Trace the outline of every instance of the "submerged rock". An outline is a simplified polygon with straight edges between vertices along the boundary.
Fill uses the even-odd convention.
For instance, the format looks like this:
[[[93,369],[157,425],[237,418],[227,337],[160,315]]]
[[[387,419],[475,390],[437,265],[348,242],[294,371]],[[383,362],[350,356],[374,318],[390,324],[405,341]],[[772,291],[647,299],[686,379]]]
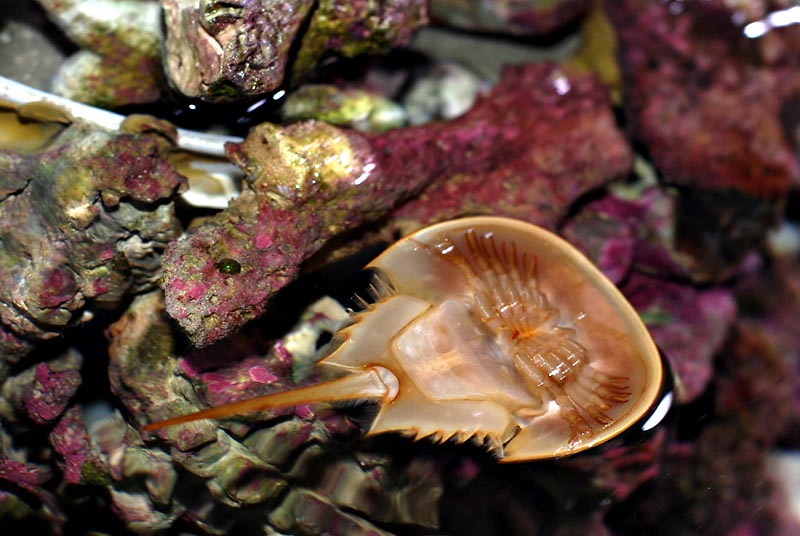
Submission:
[[[376,93],[358,89],[340,89],[333,85],[312,84],[302,86],[288,95],[281,109],[281,115],[284,120],[289,122],[308,119],[322,120],[332,125],[350,127],[367,132],[379,132],[404,126],[406,119],[406,113],[400,105]]]
[[[159,49],[161,41],[160,16],[160,4],[155,0],[92,0],[86,1],[64,0],[37,0],[49,16],[81,50],[73,54],[60,68],[52,84],[54,92],[68,98],[103,107],[109,107],[154,102],[160,96],[161,72],[158,62]]]
[[[351,58],[364,54],[374,54],[386,52],[392,47],[408,44],[415,30],[428,23],[428,2],[424,0],[320,0],[317,4],[301,42],[297,55],[292,67],[292,78],[296,82],[304,77],[322,60],[336,56]]]
[[[657,2],[628,0],[606,4],[620,42],[626,97],[625,103],[635,134],[645,145],[665,182],[679,187],[678,214],[678,245],[697,259],[705,279],[727,278],[746,252],[762,243],[768,228],[776,224],[790,185],[800,185],[800,168],[781,119],[783,110],[800,92],[798,25],[775,29],[759,38],[748,34],[747,24],[767,15],[765,2]]]
[[[165,69],[171,82],[185,95],[213,101],[228,101],[248,96],[261,95],[278,88],[284,83],[290,70],[295,81],[301,80],[323,59],[332,55],[352,57],[358,54],[384,52],[390,47],[408,42],[414,29],[427,22],[426,3],[419,0],[365,1],[354,2],[297,0],[290,2],[276,2],[272,0],[245,0],[235,3],[219,3],[207,4],[193,0],[165,0],[163,4],[167,31],[165,43]],[[293,46],[297,48],[292,65],[288,64]]]
[[[588,12],[591,5],[591,0],[503,0],[488,2],[481,0],[431,0],[431,15],[434,20],[459,28],[490,32],[506,33],[516,35],[545,35],[562,27]]]
[[[150,130],[114,133],[74,123],[48,140],[43,148],[27,152],[0,151],[0,259],[4,284],[0,287],[0,322],[4,329],[20,339],[39,340],[54,337],[69,327],[88,321],[98,312],[117,307],[129,293],[151,288],[159,276],[160,251],[182,231],[169,200],[183,185],[184,179],[169,166],[165,158],[172,146],[169,131],[158,133],[157,123],[132,121],[125,128]],[[5,336],[6,341],[13,345],[14,339]]]
[[[322,405],[262,412],[223,421],[206,421],[169,428],[143,440],[117,416],[92,434],[109,463],[111,479],[107,484],[115,507],[130,529],[141,531],[165,530],[180,518],[208,533],[239,531],[291,534],[387,534],[375,522],[436,527],[441,484],[438,469],[424,456],[409,463],[351,443],[359,428],[347,417]],[[317,357],[316,345],[320,335],[334,331],[347,313],[329,297],[316,302],[303,313],[297,326],[278,341],[265,339],[261,327],[242,331],[218,346],[180,353],[159,292],[136,298],[130,308],[109,331],[111,342],[110,374],[113,387],[137,424],[303,383]]]
[[[550,64],[508,68],[502,81],[467,113],[453,121],[363,135],[316,122],[297,123],[286,127],[264,124],[254,129],[243,144],[229,146],[231,156],[248,174],[244,192],[226,210],[194,228],[168,248],[163,261],[167,312],[185,329],[194,344],[204,346],[219,340],[260,314],[273,294],[295,278],[303,262],[322,248],[326,242],[388,214],[393,207],[391,228],[407,230],[460,215],[485,213],[512,216],[553,228],[577,197],[626,173],[631,164],[631,153],[614,122],[605,91],[589,76],[572,77]],[[234,259],[242,269],[236,274],[224,273],[217,265],[222,259]],[[408,199],[424,189],[420,197]]]
[[[714,356],[718,353],[737,314],[732,291],[724,287],[699,287],[691,282],[703,275],[695,273],[696,265],[690,258],[674,250],[676,221],[674,197],[658,187],[647,187],[631,198],[624,198],[612,192],[584,206],[563,228],[564,235],[587,254],[620,288],[636,309],[670,364],[677,384],[676,397],[679,403],[688,403],[704,393],[712,377]]]
[[[81,383],[80,369],[83,362],[82,356],[76,350],[70,349],[64,355],[50,361],[39,363],[14,376],[8,378],[2,386],[1,394],[19,414],[25,414],[36,423],[41,425],[52,422],[62,414]]]

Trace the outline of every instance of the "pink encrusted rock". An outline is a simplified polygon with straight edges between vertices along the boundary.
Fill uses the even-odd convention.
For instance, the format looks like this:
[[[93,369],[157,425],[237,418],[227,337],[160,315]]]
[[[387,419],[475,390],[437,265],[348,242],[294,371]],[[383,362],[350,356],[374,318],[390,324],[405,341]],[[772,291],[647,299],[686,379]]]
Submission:
[[[675,226],[675,198],[662,188],[652,187],[641,192],[634,198],[624,198],[612,192],[586,205],[572,218],[568,221],[562,230],[564,237],[581,250],[615,283],[620,283],[631,269],[665,278],[693,278],[702,279],[702,274],[695,273],[695,264],[692,258],[675,250],[674,242]]]
[[[3,359],[0,359],[0,383],[9,375],[10,365],[17,362],[23,357],[28,354],[33,346],[31,342],[20,338],[0,323],[0,355],[3,355]]]
[[[135,2],[112,0],[90,5],[80,0],[38,0],[38,4],[47,12],[48,18],[60,28],[68,38],[81,48],[64,61],[52,81],[53,91],[65,97],[98,106],[110,108],[134,104],[151,103],[157,101],[163,89],[163,77],[158,58],[161,38],[159,23],[159,0],[140,0]]]
[[[395,145],[415,149],[403,154],[403,167],[390,169],[392,175],[412,173],[428,174],[436,178],[419,196],[401,204],[391,215],[396,225],[405,233],[427,224],[465,215],[490,214],[519,218],[553,230],[565,216],[571,204],[582,195],[628,173],[632,164],[631,151],[615,122],[606,92],[593,77],[570,75],[555,65],[506,68],[504,80],[460,120],[422,128],[423,138],[413,128],[394,131],[395,137],[376,137],[373,145],[391,154],[398,150]],[[473,145],[445,145],[446,135],[440,129],[453,130],[455,135]],[[431,145],[443,147],[443,153],[431,149]],[[443,159],[438,164],[433,158]]]
[[[248,174],[245,190],[228,209],[189,231],[166,250],[163,262],[167,312],[186,330],[193,343],[201,347],[222,339],[262,312],[272,295],[295,278],[302,264],[329,240],[389,214],[394,207],[393,220],[404,229],[455,216],[478,213],[505,214],[553,228],[577,197],[627,173],[632,163],[631,151],[617,128],[604,89],[590,76],[572,76],[551,64],[507,67],[499,84],[457,120],[369,135],[340,129],[318,122],[303,122],[284,127],[266,124],[256,127],[242,144],[229,146],[230,155]],[[419,199],[409,200],[424,189]]]
[[[61,371],[56,371],[49,367],[47,363],[40,363],[35,370],[35,383],[23,396],[25,407],[30,417],[40,425],[51,421],[61,415],[70,399],[80,385],[81,379],[79,371],[72,369]]]
[[[72,406],[49,434],[49,441],[55,451],[62,457],[64,462],[63,471],[64,482],[68,484],[90,483],[97,484],[107,479],[109,470],[105,462],[92,444],[80,414],[80,407]]]
[[[68,350],[61,356],[46,362],[41,362],[9,378],[2,387],[2,394],[20,414],[25,414],[36,423],[42,425],[52,422],[62,414],[70,400],[81,384],[80,370],[83,362],[81,355],[76,350]]]
[[[695,257],[707,280],[722,280],[747,252],[763,241],[766,231],[777,222],[790,185],[800,185],[800,167],[783,122],[784,111],[793,107],[800,92],[800,27],[774,28],[761,38],[748,38],[745,25],[767,16],[770,3],[715,0],[691,2],[652,2],[648,0],[606,1],[607,10],[620,42],[620,55],[625,84],[626,104],[635,137],[642,141],[666,183],[679,186],[677,235],[679,248]]]
[[[5,480],[10,482],[26,490],[31,491],[35,490],[50,478],[50,470],[43,466],[9,459],[4,457],[0,457],[0,481]]]
[[[750,330],[757,331],[764,342],[769,344],[773,353],[778,355],[790,370],[785,376],[792,388],[791,402],[786,404],[786,409],[791,411],[791,424],[787,427],[788,437],[784,439],[787,445],[793,448],[800,447],[800,348],[797,343],[797,327],[800,314],[800,261],[790,256],[771,260],[769,264],[760,266],[737,281],[736,295],[742,321]]]
[[[182,231],[168,199],[184,186],[185,179],[172,168],[166,158],[173,147],[174,128],[158,120],[132,117],[123,122],[120,132],[104,131],[76,122],[50,138],[43,148],[29,153],[0,150],[0,264],[4,267],[0,274],[0,324],[22,339],[37,340],[52,338],[72,326],[90,320],[99,310],[107,310],[121,304],[127,294],[144,290],[154,285],[159,270],[160,250]]]
[[[721,347],[736,315],[736,307],[731,291],[724,288],[712,288],[699,290],[689,285],[671,282],[634,272],[621,286],[622,291],[639,313],[657,344],[665,353],[681,386],[677,391],[680,402],[688,402],[700,395],[705,389],[712,375],[712,359]]]
[[[697,277],[692,260],[675,251],[672,241],[675,226],[674,199],[661,188],[648,188],[632,199],[624,199],[612,193],[585,205],[563,228],[564,236],[588,255],[621,289],[643,318],[656,342],[670,361],[683,389],[678,390],[680,402],[689,402],[704,391],[712,376],[712,359],[719,349],[737,312],[731,291],[725,287],[696,288],[688,278]]]
[[[723,0],[677,3],[642,0],[608,1],[608,12],[621,43],[621,57],[626,79],[626,101],[636,133],[646,143],[653,160],[668,182],[698,189],[732,188],[750,196],[771,200],[782,199],[791,183],[800,182],[800,168],[789,144],[780,117],[782,105],[800,91],[796,43],[794,58],[788,57],[776,65],[765,54],[766,39],[748,39],[736,21],[748,15]],[[784,47],[791,47],[792,36],[798,34],[798,28],[773,29],[770,38],[783,41]],[[743,2],[753,8],[760,4],[761,16],[766,16],[764,2]]]
[[[796,519],[787,524],[787,499],[781,496],[768,475],[765,464],[769,452],[789,429],[791,409],[787,401],[792,390],[791,368],[771,343],[767,334],[751,323],[737,321],[717,356],[718,366],[713,380],[715,388],[697,423],[697,437],[669,443],[661,460],[661,472],[626,504],[612,526],[616,534],[692,534],[701,527],[703,532],[723,535],[750,534],[798,534]]]

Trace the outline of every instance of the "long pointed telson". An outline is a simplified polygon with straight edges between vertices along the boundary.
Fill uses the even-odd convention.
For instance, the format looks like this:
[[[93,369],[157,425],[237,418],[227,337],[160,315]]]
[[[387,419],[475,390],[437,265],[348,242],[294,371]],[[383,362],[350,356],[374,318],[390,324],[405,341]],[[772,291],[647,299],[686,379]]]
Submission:
[[[397,379],[383,367],[375,367],[368,370],[318,384],[266,395],[214,407],[195,413],[148,424],[142,428],[147,432],[167,427],[205,419],[217,419],[270,409],[275,409],[321,402],[376,399],[385,400],[393,398],[397,392]]]
[[[351,374],[333,381],[236,403],[146,426],[149,430],[199,419],[224,417],[245,412],[325,401],[377,399],[380,408],[367,434],[398,432],[418,438],[464,441],[472,438],[494,450],[502,462],[551,458],[580,452],[620,435],[647,414],[657,398],[664,374],[657,348],[637,313],[613,284],[575,248],[551,232],[526,223],[505,218],[481,217],[455,220],[427,227],[394,244],[368,266],[377,273],[371,293],[375,303],[357,315],[356,321],[336,334],[342,345],[318,363],[323,368]]]

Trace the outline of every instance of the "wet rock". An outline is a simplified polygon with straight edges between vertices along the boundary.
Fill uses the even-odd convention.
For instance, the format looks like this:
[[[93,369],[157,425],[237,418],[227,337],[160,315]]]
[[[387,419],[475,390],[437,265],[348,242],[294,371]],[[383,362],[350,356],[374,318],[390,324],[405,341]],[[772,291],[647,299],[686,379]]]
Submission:
[[[196,227],[169,248],[163,260],[167,312],[181,324],[195,345],[203,346],[219,340],[262,312],[272,295],[295,278],[302,263],[332,238],[385,215],[395,206],[391,228],[410,230],[431,222],[468,214],[494,213],[520,218],[552,228],[565,214],[570,204],[580,195],[628,172],[632,154],[615,125],[604,90],[589,76],[572,77],[550,64],[509,68],[501,82],[464,115],[452,121],[364,136],[313,121],[282,127],[265,123],[254,129],[242,145],[229,146],[231,156],[248,174],[245,192],[226,210]],[[242,267],[239,274],[222,273],[217,264],[224,259],[233,259]],[[424,190],[417,199],[409,197]]]
[[[694,399],[704,392],[711,378],[713,358],[719,350],[736,315],[736,308],[731,291],[723,288],[696,289],[689,285],[685,285],[634,273],[627,280],[620,288],[642,317],[656,343],[667,356],[679,385],[677,391],[678,399],[684,403]]]
[[[676,220],[676,204],[675,195],[662,188],[647,187],[630,195],[611,192],[601,198],[586,204],[563,228],[563,235],[585,253],[614,283],[620,283],[632,269],[662,278],[703,279],[703,272],[696,272],[696,264],[691,257],[676,250],[675,246]]]
[[[127,294],[151,288],[159,275],[160,250],[181,231],[169,199],[182,187],[184,179],[169,166],[165,157],[171,146],[169,130],[159,134],[155,123],[149,124],[150,133],[135,131],[112,133],[74,123],[51,139],[38,151],[19,153],[8,150],[0,151],[0,184],[4,185],[0,199],[0,257],[5,282],[0,290],[0,319],[5,329],[20,338],[32,340],[52,338],[71,326],[88,321],[97,313],[118,306]]]
[[[420,195],[397,207],[388,226],[398,235],[410,232],[427,224],[466,215],[491,214],[518,218],[553,230],[566,215],[571,204],[582,195],[627,174],[632,166],[632,154],[614,121],[606,93],[592,76],[573,75],[557,67],[545,65],[509,68],[504,79],[466,114],[451,123],[454,131],[470,136],[497,135],[496,145],[488,146],[480,143],[470,148],[466,159],[444,157],[447,167],[440,172],[430,160],[420,173],[437,172],[437,178]],[[419,167],[437,153],[419,151],[413,158]],[[441,144],[440,126],[422,129]],[[471,160],[473,156],[483,155],[481,160]],[[410,135],[414,130],[398,131]]]
[[[414,29],[427,22],[425,1],[409,0],[344,2],[331,0],[316,3],[308,0],[277,2],[270,0],[245,0],[235,3],[214,3],[206,5],[195,0],[170,0],[163,2],[167,32],[165,66],[171,82],[185,95],[216,101],[228,101],[244,97],[264,94],[282,86],[290,68],[295,83],[303,78],[323,59],[332,55],[351,57],[359,54],[385,52],[389,47],[406,43]],[[298,47],[293,64],[289,65],[290,49]],[[306,27],[298,44],[301,27]]]
[[[0,513],[0,520],[7,518],[30,521],[36,517],[44,519],[52,532],[56,532],[65,519],[53,495],[43,487],[52,477],[52,471],[47,465],[30,461],[28,454],[25,450],[14,445],[12,436],[0,426],[0,495],[0,505],[3,509]]]
[[[442,62],[433,65],[425,74],[413,80],[412,84],[403,96],[403,104],[410,124],[415,125],[422,124],[435,120],[449,120],[457,118],[467,112],[472,106],[482,87],[482,81],[476,74],[454,62]]]
[[[163,303],[159,292],[152,293],[136,297],[124,315],[108,329],[107,334],[111,340],[109,351],[109,375],[112,391],[131,413],[138,419],[157,417],[166,411],[179,412],[194,412],[201,406],[190,382],[175,373],[179,368],[179,361],[174,349],[175,341],[169,325],[163,318]],[[194,448],[214,440],[215,434],[208,422],[201,422],[181,429],[173,428],[163,432],[181,451]]]
[[[607,517],[608,525],[617,531],[628,533],[667,534],[690,533],[700,526],[716,534],[791,534],[797,531],[797,523],[788,523],[784,514],[787,504],[767,474],[766,459],[769,448],[786,432],[790,413],[785,400],[791,388],[789,370],[781,356],[757,327],[738,322],[719,355],[718,371],[714,379],[715,391],[702,414],[688,417],[705,421],[695,436],[669,445],[657,477],[628,501],[618,506]]]
[[[69,1],[38,0],[48,15],[72,41],[82,48],[62,64],[53,81],[52,88],[54,92],[68,98],[103,107],[155,102],[160,94],[161,74],[158,57],[161,40],[159,3],[154,0],[111,0]]]
[[[53,429],[49,436],[49,441],[56,453],[60,455],[64,462],[63,473],[64,482],[68,484],[90,484],[101,485],[106,484],[110,480],[108,467],[91,442],[89,434],[81,417],[80,407],[74,406],[68,411]]]
[[[8,481],[24,489],[31,491],[40,486],[50,478],[50,471],[45,467],[38,465],[12,460],[4,457],[0,459],[0,479]]]
[[[793,256],[770,260],[768,265],[756,265],[752,271],[738,281],[736,287],[736,297],[742,318],[761,333],[764,341],[768,341],[774,352],[780,355],[791,371],[787,377],[793,385],[791,399],[786,408],[791,411],[791,424],[786,429],[786,436],[781,440],[785,445],[794,450],[800,449],[800,426],[800,384],[797,380],[800,376],[800,349],[796,343],[795,331],[796,319],[800,312],[800,266]]]
[[[302,41],[292,68],[292,77],[296,81],[307,75],[320,61],[333,56],[351,58],[364,54],[375,54],[387,51],[390,47],[404,45],[410,41],[414,30],[428,23],[428,3],[423,0],[391,0],[387,1],[363,0],[323,0],[318,2]]]
[[[45,424],[53,421],[61,415],[81,383],[81,377],[80,370],[83,360],[79,353],[70,349],[65,355],[48,362],[42,362],[8,379],[2,386],[2,396],[10,401],[11,405],[20,413],[25,414],[37,424]]]
[[[82,50],[75,53],[62,63],[51,84],[51,89],[53,93],[73,100],[104,108],[114,108],[128,105],[150,103],[156,102],[160,95],[161,74],[157,64],[153,58],[143,58],[129,55],[126,50],[114,56],[103,56],[88,50]]]
[[[513,0],[505,0],[490,2],[475,0],[467,1],[431,0],[431,15],[434,20],[459,28],[470,30],[505,33],[516,35],[545,35],[584,15],[589,9],[592,2],[585,0]]]
[[[166,32],[165,41],[165,69],[169,79],[181,93],[191,97],[199,97],[211,100],[231,100],[244,95],[260,95],[280,86],[284,79],[290,48],[313,3],[309,0],[293,2],[281,2],[249,0],[228,4],[214,3],[206,5],[195,0],[172,0],[163,2]]]
[[[379,132],[403,126],[406,121],[406,113],[400,105],[376,93],[357,89],[340,89],[332,85],[305,85],[293,92],[287,97],[281,110],[281,117],[288,122],[309,119],[321,120],[333,125],[348,127],[367,132]]]
[[[438,472],[430,461],[420,460],[411,463],[353,449],[351,442],[360,431],[348,418],[322,405],[256,413],[218,422],[213,421],[177,426],[143,440],[119,415],[93,427],[91,436],[107,458],[112,479],[108,486],[114,507],[130,529],[138,531],[167,530],[179,517],[208,533],[258,530],[291,534],[349,534],[349,529],[379,534],[383,532],[364,515],[387,522],[429,527],[436,524],[441,485]],[[303,383],[317,357],[316,344],[322,332],[331,333],[341,322],[346,312],[328,298],[315,303],[302,315],[299,324],[279,341],[264,340],[262,327],[251,326],[221,344],[176,356],[175,334],[170,329],[158,292],[136,298],[125,316],[109,330],[112,347],[111,377],[113,387],[139,423],[296,385],[294,377]]]
[[[698,287],[691,279],[703,279],[692,259],[675,250],[675,198],[662,188],[646,187],[623,194],[619,189],[585,205],[563,228],[564,236],[583,251],[611,280],[615,282],[638,311],[656,342],[669,360],[679,385],[676,391],[680,403],[688,402],[703,394],[712,376],[714,357],[719,350],[737,313],[732,291],[725,287]]]
[[[777,223],[782,204],[791,184],[800,184],[800,169],[781,120],[782,109],[799,93],[797,27],[776,28],[762,37],[747,36],[747,23],[766,15],[767,5],[762,2],[653,2],[630,0],[605,3],[620,41],[627,107],[635,134],[644,143],[665,182],[681,187],[678,205],[678,236],[680,249],[694,255],[708,280],[727,277],[745,253],[762,242],[769,227]]]

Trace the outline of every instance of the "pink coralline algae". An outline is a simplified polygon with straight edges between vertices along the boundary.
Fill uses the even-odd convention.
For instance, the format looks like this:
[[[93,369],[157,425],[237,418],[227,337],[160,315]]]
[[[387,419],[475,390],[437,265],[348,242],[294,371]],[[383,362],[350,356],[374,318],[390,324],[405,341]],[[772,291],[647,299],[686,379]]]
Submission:
[[[0,152],[0,261],[3,267],[3,284],[0,288],[0,322],[2,329],[21,339],[41,340],[53,337],[70,327],[89,320],[98,312],[117,307],[128,293],[152,287],[158,275],[161,250],[180,233],[180,226],[168,201],[183,185],[184,180],[165,160],[171,146],[171,129],[155,121],[130,119],[123,127],[124,133],[104,132],[76,123],[62,131],[42,150],[32,153]]]
[[[678,392],[680,401],[685,402],[692,400],[704,392],[711,378],[713,358],[721,347],[736,314],[736,308],[731,291],[723,288],[699,290],[689,286],[641,275],[635,273],[620,288],[643,318],[658,346],[664,349],[680,385]]]
[[[786,426],[791,445],[800,445],[800,347],[798,347],[796,333],[797,319],[800,315],[800,264],[796,258],[786,257],[774,260],[767,266],[762,266],[743,277],[737,282],[736,291],[741,313],[742,320],[750,330],[757,331],[762,342],[769,346],[772,354],[780,356],[789,369],[786,378],[791,384],[791,404],[787,404],[785,409],[791,412],[790,425]]]
[[[107,477],[108,469],[105,462],[96,451],[92,445],[87,431],[80,414],[80,408],[76,406],[69,409],[50,433],[49,440],[54,449],[62,458],[64,463],[63,472],[64,482],[68,484],[90,483],[95,484],[103,483]]]
[[[590,76],[571,76],[552,64],[508,67],[501,81],[466,114],[453,121],[366,135],[311,121],[280,127],[264,123],[252,131],[244,143],[229,147],[230,156],[248,173],[246,189],[226,210],[193,229],[167,249],[163,262],[167,312],[185,329],[194,344],[203,346],[221,339],[262,312],[270,297],[297,276],[301,264],[331,239],[388,214],[396,206],[393,218],[406,228],[465,214],[493,213],[516,217],[553,228],[577,197],[628,172],[633,157],[615,124],[604,89]],[[233,258],[242,270],[234,275],[223,273],[217,263]],[[418,200],[409,198],[422,191]]]
[[[429,223],[466,215],[491,214],[518,218],[553,230],[562,221],[573,202],[582,195],[628,174],[632,163],[631,151],[614,121],[607,95],[592,76],[571,76],[558,67],[537,66],[521,68],[509,68],[499,86],[462,118],[451,123],[456,135],[469,136],[479,144],[461,157],[458,146],[442,157],[446,168],[440,171],[426,162],[427,158],[440,156],[426,147],[441,142],[443,136],[436,133],[436,127],[422,128],[424,146],[415,154],[405,154],[411,172],[429,174],[436,178],[419,196],[400,205],[392,213],[393,224],[407,232]],[[397,151],[395,144],[415,148],[415,129],[397,130],[397,138],[379,137],[375,145],[386,153]]]
[[[62,366],[54,366],[48,363],[40,363],[34,367],[34,381],[25,388],[22,394],[22,402],[31,419],[38,424],[44,424],[52,421],[64,412],[70,399],[81,384],[80,365],[80,360],[72,360],[67,362]]]
[[[632,269],[663,278],[700,279],[700,275],[695,272],[695,263],[692,258],[676,250],[674,240],[676,208],[675,198],[662,188],[652,187],[640,192],[633,198],[624,198],[612,193],[588,203],[567,222],[562,230],[565,237],[590,257],[595,264],[615,283],[622,282]]]
[[[626,85],[626,105],[636,137],[643,141],[665,182],[680,186],[678,236],[681,248],[697,258],[707,279],[725,278],[746,252],[763,240],[766,230],[778,220],[782,202],[791,184],[800,184],[800,169],[782,121],[782,112],[800,93],[798,26],[774,29],[762,38],[752,39],[744,34],[743,25],[767,14],[765,3],[749,3],[740,10],[724,0],[704,2],[658,2],[628,0],[606,3],[620,42],[620,54]]]
[[[787,435],[790,411],[785,402],[791,390],[791,373],[786,363],[759,329],[738,323],[718,356],[719,364],[709,407],[704,410],[699,435],[686,440],[674,440],[667,448],[662,458],[662,471],[647,486],[640,489],[635,498],[616,507],[611,523],[623,533],[684,534],[695,532],[698,527],[711,534],[797,534],[797,521],[790,521],[784,514],[789,508],[766,473],[764,451]]]
[[[0,149],[0,523],[22,534],[30,525],[55,534],[101,533],[359,535],[421,534],[506,535],[706,534],[779,536],[800,531],[766,463],[781,449],[793,458],[800,447],[800,351],[797,344],[800,274],[796,245],[760,239],[786,206],[786,230],[796,228],[798,171],[789,138],[796,133],[800,24],[768,28],[768,10],[789,7],[790,0],[555,1],[492,3],[493,7],[594,10],[583,54],[598,54],[611,71],[613,32],[618,38],[620,108],[614,109],[604,87],[592,76],[550,63],[508,67],[497,85],[457,119],[382,132],[357,132],[318,121],[258,125],[242,143],[228,145],[228,155],[245,173],[242,195],[219,213],[171,202],[184,181],[173,169],[174,129],[154,119],[134,118],[115,134],[75,125],[50,125],[40,148],[14,143]],[[350,317],[336,299],[364,294],[359,268],[380,246],[431,222],[478,214],[508,215],[552,229],[584,252],[633,303],[669,363],[675,382],[661,385],[674,406],[654,428],[651,414],[597,450],[536,463],[502,464],[478,445],[365,435],[375,410],[367,404],[309,404],[143,431],[147,423],[327,379],[314,363],[340,341],[335,334]],[[203,40],[202,60],[226,57],[227,64],[185,62],[185,69],[216,67],[198,94],[209,100],[231,100],[278,82],[291,95],[298,80],[332,58],[373,51],[406,39],[422,21],[425,1],[219,2],[176,0],[162,2],[166,10],[183,6]],[[386,67],[407,54],[401,51],[378,69],[390,82],[352,61],[323,81],[339,92],[353,89],[352,66],[370,90],[380,86],[400,102],[421,65]],[[292,97],[268,99],[253,116],[290,117],[274,109]],[[507,34],[539,23],[513,16],[500,21]],[[284,31],[259,35],[237,31],[270,26]]]
[[[228,101],[243,97],[264,94],[281,86],[290,70],[294,79],[300,79],[311,71],[320,60],[332,55],[351,57],[359,54],[383,52],[390,47],[407,43],[414,29],[427,23],[427,4],[420,0],[396,0],[377,2],[372,0],[344,1],[339,0],[275,2],[252,0],[209,6],[195,0],[164,0],[163,4],[166,24],[165,69],[172,83],[185,95],[216,101]]]
[[[50,471],[43,466],[17,461],[2,457],[0,460],[0,480],[6,480],[20,487],[29,491],[33,491],[40,486],[50,478]]]
[[[782,105],[800,90],[800,75],[796,73],[797,58],[765,58],[770,41],[777,40],[787,47],[798,28],[778,29],[766,40],[747,39],[741,26],[736,26],[734,9],[721,0],[687,3],[677,11],[665,3],[625,0],[608,10],[622,45],[621,56],[628,89],[627,106],[631,111],[637,135],[646,143],[656,165],[670,183],[702,190],[732,188],[750,196],[771,200],[779,199],[787,192],[789,185],[800,180],[800,171],[782,126],[780,115]],[[646,34],[638,31],[642,27],[650,29]]]
[[[76,44],[82,48],[63,63],[52,84],[54,92],[72,99],[105,107],[111,107],[152,102],[157,100],[161,91],[162,76],[158,56],[160,44],[160,33],[158,23],[160,7],[157,0],[146,0],[134,2],[115,0],[89,5],[81,0],[37,0],[39,4],[46,10],[50,19]]]

